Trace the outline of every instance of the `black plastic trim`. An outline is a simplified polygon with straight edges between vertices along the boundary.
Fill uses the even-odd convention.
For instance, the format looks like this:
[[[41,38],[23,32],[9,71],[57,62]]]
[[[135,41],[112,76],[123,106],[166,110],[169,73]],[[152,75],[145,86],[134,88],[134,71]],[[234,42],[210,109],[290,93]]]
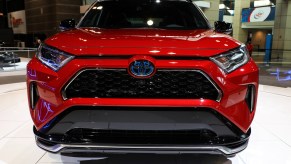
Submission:
[[[250,111],[252,113],[255,107],[256,90],[256,87],[253,85],[248,85],[248,89],[247,91],[245,100],[247,104],[248,108]]]
[[[93,115],[99,114],[103,111],[105,112],[116,111],[115,115],[119,115],[118,112],[123,113],[128,116],[129,120],[133,116],[137,116],[134,114],[132,115],[132,111],[145,111],[151,113],[151,111],[155,112],[160,111],[160,113],[165,112],[163,113],[174,112],[185,112],[186,119],[190,118],[186,115],[195,111],[200,112],[204,112],[204,115],[209,113],[209,116],[215,117],[223,123],[225,127],[231,130],[233,134],[237,138],[247,138],[248,136],[232,123],[220,114],[213,109],[205,108],[176,108],[170,107],[166,108],[160,107],[142,107],[144,108],[138,107],[89,107],[81,106],[77,107],[73,107],[68,109],[56,117],[42,128],[34,131],[37,136],[49,141],[54,141],[60,143],[72,142],[74,140],[68,139],[68,132],[74,128],[73,126],[67,126],[61,127],[67,122],[80,122],[89,118],[87,116],[93,117]],[[89,125],[82,128],[94,128],[94,124],[88,124]],[[88,121],[92,123],[99,118],[94,118]],[[183,131],[191,133],[191,129],[187,128]],[[201,126],[204,128],[204,132],[207,132],[207,128]],[[179,120],[183,120],[183,118],[177,118],[179,123]],[[191,121],[189,122],[186,121],[186,123],[190,123],[187,126],[191,125]],[[167,119],[175,118],[172,116]],[[76,113],[79,116],[75,118]],[[57,125],[62,122],[61,126]],[[149,122],[157,120],[149,120]],[[210,130],[207,134],[211,134]],[[84,115],[80,115],[81,112]],[[200,121],[203,121],[202,117]],[[208,124],[205,121],[204,124]],[[196,126],[193,124],[193,128]],[[129,128],[129,129],[133,130],[135,129]],[[231,133],[227,133],[228,136]],[[94,110],[99,112],[94,112]]]
[[[30,105],[31,109],[34,109],[39,99],[39,93],[38,91],[36,82],[31,82],[30,84],[29,91],[29,95]]]

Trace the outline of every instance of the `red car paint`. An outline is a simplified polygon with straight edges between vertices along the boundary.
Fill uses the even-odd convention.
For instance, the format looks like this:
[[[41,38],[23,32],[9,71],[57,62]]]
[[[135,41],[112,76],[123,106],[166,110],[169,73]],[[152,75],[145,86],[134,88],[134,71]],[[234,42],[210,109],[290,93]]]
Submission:
[[[118,30],[104,30],[92,28],[80,28],[57,34],[49,39],[44,43],[60,50],[76,56],[93,56],[132,55],[138,58],[150,58],[155,64],[156,68],[195,69],[205,72],[219,87],[224,92],[220,102],[209,100],[174,99],[129,99],[107,98],[75,98],[64,100],[61,93],[62,89],[75,74],[85,68],[127,68],[132,59],[81,59],[73,59],[57,72],[55,72],[40,62],[37,58],[33,58],[27,66],[27,88],[32,81],[37,82],[37,86],[40,98],[34,110],[30,109],[31,116],[37,129],[41,128],[56,116],[70,107],[75,106],[122,106],[181,107],[208,107],[214,109],[230,120],[244,132],[247,132],[254,117],[255,109],[251,114],[247,106],[245,99],[248,84],[251,84],[258,88],[258,69],[252,60],[228,75],[223,71],[214,63],[208,60],[193,60],[157,59],[151,58],[156,56],[166,56],[177,57],[181,56],[200,57],[211,57],[238,47],[241,43],[233,39],[227,35],[217,33],[212,30],[198,30],[188,31],[145,29],[128,30],[124,29]]]
[[[222,154],[228,157],[234,155],[247,147],[251,131],[250,126],[255,115],[258,87],[258,69],[244,45],[231,37],[217,32],[232,33],[231,25],[224,22],[216,22],[213,31],[199,8],[189,0],[165,0],[159,1],[143,0],[139,1],[131,0],[101,0],[93,4],[77,26],[74,20],[66,20],[61,22],[60,29],[65,31],[48,38],[40,47],[35,58],[30,61],[27,67],[27,85],[31,116],[34,122],[34,132],[38,146],[49,152],[89,152],[151,153],[195,153]]]

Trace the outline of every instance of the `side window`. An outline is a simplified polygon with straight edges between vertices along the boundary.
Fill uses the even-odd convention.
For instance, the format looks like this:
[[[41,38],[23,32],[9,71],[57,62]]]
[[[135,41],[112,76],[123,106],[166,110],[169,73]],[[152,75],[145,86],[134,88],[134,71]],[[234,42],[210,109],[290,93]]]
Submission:
[[[87,15],[85,19],[83,19],[83,21],[81,25],[79,26],[84,27],[96,27],[100,16],[102,11],[103,10],[99,10],[92,8],[94,9],[91,9],[89,13]]]

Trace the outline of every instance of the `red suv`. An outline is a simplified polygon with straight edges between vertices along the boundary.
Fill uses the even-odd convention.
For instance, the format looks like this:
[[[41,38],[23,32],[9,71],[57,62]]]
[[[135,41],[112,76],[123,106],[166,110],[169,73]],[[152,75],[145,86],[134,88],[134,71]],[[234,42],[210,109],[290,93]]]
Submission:
[[[223,154],[227,156],[232,156],[246,148],[251,131],[250,125],[255,115],[258,86],[258,68],[250,57],[245,45],[222,32],[231,32],[231,25],[217,21],[215,30],[212,29],[201,10],[189,0],[101,0],[93,4],[78,24],[71,20],[62,21],[60,26],[63,31],[49,38],[40,46],[36,55],[29,63],[27,67],[27,83],[30,111],[34,124],[37,145],[50,152],[64,152],[68,153],[81,152],[126,153],[200,153]]]

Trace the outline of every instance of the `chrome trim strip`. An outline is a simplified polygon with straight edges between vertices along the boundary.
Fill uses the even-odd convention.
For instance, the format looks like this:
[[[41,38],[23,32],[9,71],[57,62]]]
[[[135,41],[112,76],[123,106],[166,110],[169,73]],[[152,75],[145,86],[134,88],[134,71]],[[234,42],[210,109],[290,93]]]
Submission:
[[[105,145],[92,145],[70,144],[57,144],[52,146],[48,146],[41,143],[38,139],[38,137],[36,137],[36,144],[41,148],[50,152],[56,153],[60,152],[64,152],[67,151],[63,149],[65,149],[75,151],[79,151],[88,152],[96,150],[97,151],[103,150],[121,152],[137,152],[135,153],[144,152],[170,152],[168,153],[175,152],[183,152],[187,153],[204,152],[204,153],[208,152],[210,153],[214,151],[218,151],[225,155],[230,155],[235,154],[242,151],[247,147],[248,143],[248,141],[247,141],[242,145],[238,147],[233,149],[223,146],[131,146],[123,145],[125,146]]]
[[[218,96],[216,100],[218,102],[220,102],[222,98],[222,92],[216,84],[207,74],[200,70],[192,69],[194,70],[190,69],[189,70],[187,69],[172,69],[174,70],[168,69],[157,69],[157,71],[174,71],[172,72],[177,71],[191,71],[200,73],[214,86],[218,93]],[[70,84],[82,73],[89,70],[125,70],[126,72],[126,69],[104,69],[97,68],[95,69],[86,69],[82,70],[75,75],[66,86],[62,91],[62,94],[63,100],[67,100],[67,98],[65,92]]]

